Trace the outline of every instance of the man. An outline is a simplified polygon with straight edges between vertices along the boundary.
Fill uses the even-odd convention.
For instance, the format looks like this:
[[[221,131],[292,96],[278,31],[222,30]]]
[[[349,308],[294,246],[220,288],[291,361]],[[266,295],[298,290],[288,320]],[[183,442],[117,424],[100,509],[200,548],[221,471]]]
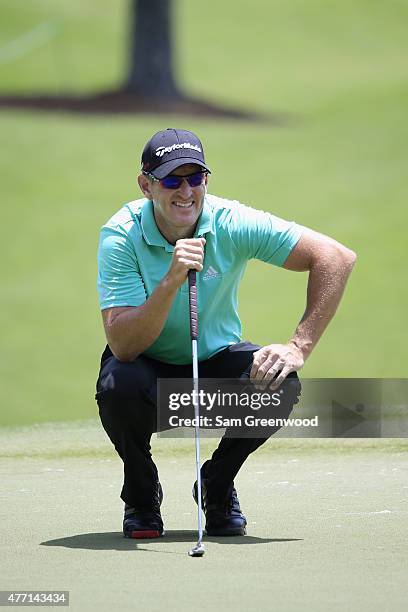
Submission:
[[[160,509],[162,490],[150,450],[151,434],[157,430],[157,378],[191,378],[191,348],[189,331],[187,274],[190,269],[197,270],[200,331],[198,354],[201,378],[240,378],[247,375],[253,382],[277,389],[287,377],[294,377],[312,351],[336,310],[356,257],[354,253],[331,238],[261,211],[207,194],[209,171],[200,140],[192,132],[169,128],[154,135],[145,146],[142,156],[142,171],[137,180],[145,198],[127,204],[103,226],[100,238],[98,287],[104,326],[108,343],[102,357],[96,397],[102,423],[124,464],[124,481],[121,497],[125,503],[123,530],[126,537],[159,537],[164,533]],[[293,335],[286,344],[271,344],[261,347],[242,341],[240,321],[237,312],[237,288],[247,261],[256,258],[289,270],[309,272],[306,310]],[[241,511],[233,480],[248,455],[268,438],[229,438],[224,436],[211,458],[201,468],[203,483],[203,502],[207,535],[242,535],[246,533],[246,520]]]

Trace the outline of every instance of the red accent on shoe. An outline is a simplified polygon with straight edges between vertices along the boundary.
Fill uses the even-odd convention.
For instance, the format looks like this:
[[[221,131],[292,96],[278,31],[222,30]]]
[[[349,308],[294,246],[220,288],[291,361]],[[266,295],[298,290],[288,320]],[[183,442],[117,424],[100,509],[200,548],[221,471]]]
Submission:
[[[140,530],[136,531],[132,531],[130,535],[131,538],[140,539],[157,538],[161,536],[161,535],[160,531],[156,530]]]

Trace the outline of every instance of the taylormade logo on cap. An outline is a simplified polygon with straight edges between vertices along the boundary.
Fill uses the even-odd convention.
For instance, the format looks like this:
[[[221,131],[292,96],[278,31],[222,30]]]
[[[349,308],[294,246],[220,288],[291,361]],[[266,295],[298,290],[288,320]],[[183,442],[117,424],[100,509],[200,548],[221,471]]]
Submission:
[[[170,153],[175,150],[184,148],[187,149],[192,149],[197,151],[201,154],[202,150],[199,146],[195,145],[192,144],[188,142],[183,142],[185,143],[176,143],[166,147],[161,146],[161,147],[156,148],[155,152],[156,156],[161,157],[166,153]]]
[[[210,173],[210,169],[206,166],[204,155],[204,150],[201,142],[197,136],[192,132],[185,130],[172,128],[168,128],[153,135],[151,139],[146,143],[142,155],[142,172],[150,175],[159,180],[170,174],[177,168],[183,165],[191,164],[200,166],[205,172]]]

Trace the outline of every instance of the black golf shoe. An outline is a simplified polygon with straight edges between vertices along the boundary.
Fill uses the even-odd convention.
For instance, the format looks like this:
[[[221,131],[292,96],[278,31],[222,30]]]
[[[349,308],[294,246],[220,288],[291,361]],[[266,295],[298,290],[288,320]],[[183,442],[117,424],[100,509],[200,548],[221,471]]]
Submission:
[[[163,523],[160,511],[160,507],[163,497],[162,486],[158,483],[157,488],[157,492],[151,506],[138,509],[125,504],[125,509],[123,523],[123,531],[124,537],[141,539],[144,538],[156,538],[160,537],[164,534]]]
[[[245,535],[247,522],[245,517],[241,511],[236,490],[232,484],[226,497],[223,502],[212,502],[208,499],[207,480],[202,478],[202,504],[206,519],[205,531],[208,536],[232,536],[236,535],[241,536]],[[193,497],[196,503],[198,499],[197,480],[193,487]]]

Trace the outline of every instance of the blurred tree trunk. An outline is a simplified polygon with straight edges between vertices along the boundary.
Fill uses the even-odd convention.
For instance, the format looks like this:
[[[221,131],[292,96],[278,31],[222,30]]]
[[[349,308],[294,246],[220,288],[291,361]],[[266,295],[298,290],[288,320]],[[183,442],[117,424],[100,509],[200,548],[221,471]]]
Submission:
[[[150,97],[179,98],[181,94],[176,84],[173,67],[172,18],[173,0],[131,0],[130,53],[130,63],[128,76],[124,86],[127,92]]]
[[[220,106],[214,102],[188,95],[178,85],[174,70],[173,55],[174,38],[172,27],[175,0],[128,0],[130,7],[128,74],[119,88],[88,95],[74,95],[69,92],[54,93],[22,94],[18,92],[0,96],[0,108],[24,108],[39,110],[88,113],[107,113],[115,115],[119,113],[173,113],[200,116],[231,118],[245,120],[274,122],[278,124],[286,123],[286,116],[267,117],[250,111]]]

